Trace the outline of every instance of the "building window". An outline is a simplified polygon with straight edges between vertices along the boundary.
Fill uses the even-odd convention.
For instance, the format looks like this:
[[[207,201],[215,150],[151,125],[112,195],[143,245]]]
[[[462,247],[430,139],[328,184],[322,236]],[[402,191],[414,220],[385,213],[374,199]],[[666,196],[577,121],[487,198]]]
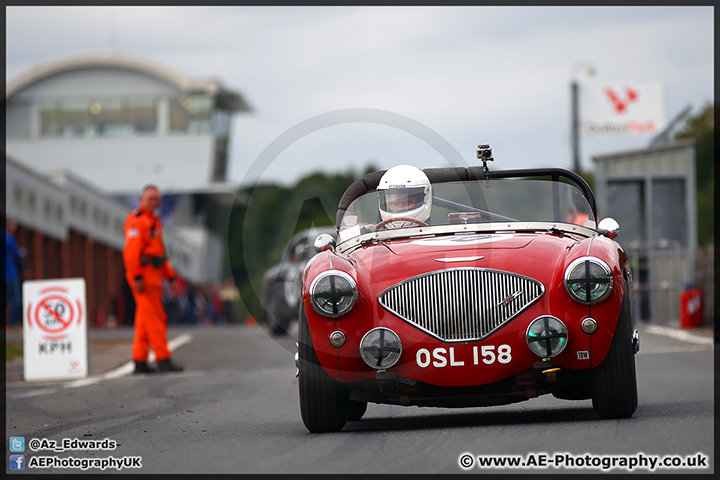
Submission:
[[[45,137],[55,137],[61,135],[61,123],[59,102],[53,101],[44,101],[39,104],[40,109],[41,135]]]
[[[46,219],[50,219],[51,218],[52,210],[52,205],[49,199],[45,199],[44,202],[44,211]]]
[[[170,128],[171,132],[183,132],[193,134],[206,134],[211,133],[210,123],[213,104],[211,97],[202,95],[184,95],[176,99],[171,100],[170,105]]]
[[[212,134],[211,121],[213,113],[213,97],[206,95],[184,95],[178,98],[168,99],[148,97],[74,99],[46,100],[39,103],[41,136],[47,138],[58,137],[73,138],[84,137],[120,137],[134,135],[150,135],[167,133],[167,119],[161,121],[160,117],[169,104],[169,131],[190,134]],[[214,118],[214,130],[225,130],[229,124],[226,118]]]
[[[136,134],[141,134],[155,133],[157,128],[157,102],[151,98],[130,98],[127,103],[128,112],[127,113],[129,123]]]
[[[188,133],[195,134],[207,134],[211,133],[211,117],[213,105],[212,99],[208,96],[194,96],[190,98],[192,99],[191,107],[188,111],[189,114]]]
[[[182,99],[176,99],[170,102],[170,130],[173,132],[183,132],[187,129],[188,117],[189,114],[182,104]],[[188,96],[183,98],[189,98]]]
[[[125,107],[126,102],[119,99],[103,99],[92,102],[90,106],[90,112],[93,116],[93,122],[96,134],[105,137],[117,137],[131,135],[133,132],[132,127],[127,120],[127,110]]]
[[[90,100],[82,99],[67,99],[61,101],[60,112],[60,131],[61,135],[67,138],[93,136],[95,130],[90,109],[91,104]]]

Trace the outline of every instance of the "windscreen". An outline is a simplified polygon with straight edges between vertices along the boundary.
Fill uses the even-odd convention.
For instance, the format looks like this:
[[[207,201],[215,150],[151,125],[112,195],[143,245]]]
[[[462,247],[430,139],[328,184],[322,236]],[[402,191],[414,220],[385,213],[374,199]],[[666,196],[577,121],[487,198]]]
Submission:
[[[431,226],[446,225],[463,225],[479,223],[547,222],[586,226],[595,229],[596,223],[590,205],[580,190],[571,184],[553,181],[533,179],[497,179],[485,181],[440,183],[432,185],[433,200],[430,218],[425,222]],[[353,201],[346,210],[340,226],[340,242],[371,230],[382,221],[379,210],[386,200],[379,192],[370,192]],[[383,228],[398,228],[391,223]],[[419,226],[405,222],[402,226]]]

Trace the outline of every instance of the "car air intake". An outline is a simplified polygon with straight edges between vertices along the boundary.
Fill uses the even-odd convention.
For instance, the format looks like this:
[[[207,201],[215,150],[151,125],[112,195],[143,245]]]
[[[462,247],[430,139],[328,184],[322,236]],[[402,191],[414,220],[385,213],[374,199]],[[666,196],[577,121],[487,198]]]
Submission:
[[[484,339],[513,318],[539,298],[545,292],[542,283],[528,277],[503,271],[480,268],[456,268],[442,270],[421,275],[403,281],[385,290],[379,297],[380,304],[392,313],[443,341],[467,341]]]

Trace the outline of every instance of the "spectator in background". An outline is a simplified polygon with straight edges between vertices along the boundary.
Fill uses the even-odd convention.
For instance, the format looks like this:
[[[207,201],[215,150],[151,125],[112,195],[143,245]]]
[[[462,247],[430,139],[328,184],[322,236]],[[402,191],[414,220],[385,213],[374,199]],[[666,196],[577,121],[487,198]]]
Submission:
[[[175,295],[177,310],[177,320],[179,324],[189,324],[188,313],[189,306],[188,299],[188,290],[189,286],[185,279],[180,276],[177,276],[175,281],[176,285],[176,290]]]
[[[217,316],[217,313],[215,307],[215,303],[213,300],[213,286],[210,282],[204,285],[202,290],[202,294],[205,307],[204,314],[202,317],[204,325],[210,326],[215,324]]]
[[[566,217],[567,222],[583,226],[586,221],[590,220],[589,210],[587,206],[582,204],[574,205],[574,204],[569,207]]]
[[[183,293],[180,300],[181,307],[183,311],[183,323],[186,325],[193,325],[196,323],[195,310],[195,289],[194,285],[190,283],[186,283]]]
[[[214,324],[217,325],[225,324],[225,315],[224,306],[219,294],[219,288],[218,284],[213,282],[209,286],[209,291],[210,299],[213,309],[213,315],[212,319]]]
[[[162,303],[167,315],[167,320],[168,324],[178,324],[180,320],[180,308],[178,299],[180,294],[178,285],[174,289],[167,280],[163,280],[162,287]],[[175,281],[177,282],[177,277]]]
[[[140,206],[131,212],[125,223],[125,245],[123,253],[127,281],[131,288],[136,304],[132,356],[135,363],[135,373],[169,372],[183,371],[183,367],[173,362],[171,358],[172,354],[167,345],[167,316],[162,303],[162,280],[169,280],[175,289],[174,281],[176,276],[175,270],[165,256],[161,220],[155,213],[162,202],[158,188],[148,184],[142,191],[140,197]],[[149,348],[153,349],[157,362],[157,371],[148,365]]]
[[[235,323],[234,312],[234,308],[236,303],[240,297],[239,292],[232,279],[228,277],[225,281],[219,292],[219,297],[223,304],[225,316],[224,317],[225,323]]]
[[[196,285],[193,290],[193,301],[194,323],[204,323],[206,318],[207,314],[208,307],[205,294],[202,285]]]
[[[6,222],[6,266],[5,295],[5,306],[7,326],[17,326],[21,324],[21,311],[22,307],[21,286],[22,260],[23,254],[17,243],[15,237],[18,226],[16,222],[8,219]]]

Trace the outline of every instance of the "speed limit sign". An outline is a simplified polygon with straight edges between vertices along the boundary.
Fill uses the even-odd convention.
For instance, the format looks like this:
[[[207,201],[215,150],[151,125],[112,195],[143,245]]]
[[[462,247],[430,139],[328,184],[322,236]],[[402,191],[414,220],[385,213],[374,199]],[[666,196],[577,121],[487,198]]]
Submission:
[[[24,375],[26,380],[42,380],[85,377],[88,373],[87,326],[85,288],[85,281],[82,277],[69,279],[55,279],[23,282],[23,327],[24,349]]]

